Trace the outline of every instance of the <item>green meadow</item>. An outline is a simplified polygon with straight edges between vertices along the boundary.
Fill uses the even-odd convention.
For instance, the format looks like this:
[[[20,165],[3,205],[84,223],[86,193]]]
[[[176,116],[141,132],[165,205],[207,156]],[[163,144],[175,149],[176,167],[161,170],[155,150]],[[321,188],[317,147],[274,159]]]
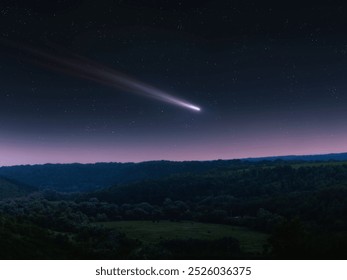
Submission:
[[[216,224],[192,222],[188,221],[179,222],[161,221],[158,223],[154,223],[150,221],[117,221],[115,222],[109,222],[97,223],[109,228],[115,229],[125,234],[130,238],[139,240],[144,243],[157,243],[161,241],[168,240],[177,239],[181,240],[188,239],[214,240],[226,237],[232,237],[239,240],[241,248],[246,252],[261,253],[267,241],[268,235],[264,233],[248,229],[244,227]]]

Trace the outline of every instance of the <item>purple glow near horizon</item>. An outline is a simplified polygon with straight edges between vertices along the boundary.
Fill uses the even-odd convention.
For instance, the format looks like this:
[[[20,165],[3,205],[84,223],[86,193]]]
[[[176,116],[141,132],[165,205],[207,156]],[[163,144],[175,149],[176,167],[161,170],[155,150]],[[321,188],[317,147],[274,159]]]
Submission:
[[[200,160],[233,159],[242,158],[287,155],[302,155],[347,152],[347,132],[346,134],[332,135],[319,134],[311,135],[303,135],[296,137],[288,137],[272,135],[272,137],[258,136],[246,138],[230,139],[210,138],[207,142],[202,139],[199,141],[176,145],[167,140],[163,140],[160,144],[156,143],[155,144],[147,143],[136,145],[136,142],[115,144],[109,143],[103,143],[99,145],[85,143],[82,145],[77,143],[73,143],[69,145],[57,143],[43,146],[32,142],[14,144],[3,142],[0,143],[0,166],[11,165],[33,164],[56,163],[71,163],[75,162],[84,163],[107,162],[137,162],[153,160],[171,160],[175,161]]]

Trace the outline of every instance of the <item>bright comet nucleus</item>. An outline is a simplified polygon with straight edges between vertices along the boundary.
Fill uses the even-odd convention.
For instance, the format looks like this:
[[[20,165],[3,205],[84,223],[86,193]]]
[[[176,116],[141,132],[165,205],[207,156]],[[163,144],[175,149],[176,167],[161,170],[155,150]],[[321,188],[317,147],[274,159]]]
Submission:
[[[187,107],[196,111],[200,111],[202,110],[198,107],[193,105],[188,105]]]

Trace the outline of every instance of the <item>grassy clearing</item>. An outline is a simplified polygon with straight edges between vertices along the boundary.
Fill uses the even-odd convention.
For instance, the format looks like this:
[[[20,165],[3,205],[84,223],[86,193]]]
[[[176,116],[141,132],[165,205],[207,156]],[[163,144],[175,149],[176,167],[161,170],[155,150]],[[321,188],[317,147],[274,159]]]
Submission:
[[[154,223],[150,221],[118,221],[116,222],[109,222],[97,223],[109,228],[113,228],[126,234],[129,238],[138,239],[145,243],[157,243],[164,240],[177,239],[191,239],[189,238],[209,240],[218,239],[226,237],[232,237],[238,239],[242,249],[246,252],[262,252],[264,246],[269,235],[242,227],[218,224],[200,223],[187,221],[181,222],[176,222],[162,221],[158,223]]]

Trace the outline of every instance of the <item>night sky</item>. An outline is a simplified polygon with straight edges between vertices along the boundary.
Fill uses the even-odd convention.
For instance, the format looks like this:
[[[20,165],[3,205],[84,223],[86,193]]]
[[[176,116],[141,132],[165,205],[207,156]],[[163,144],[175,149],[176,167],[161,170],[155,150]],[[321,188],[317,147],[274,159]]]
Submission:
[[[295,4],[291,1],[198,1],[110,0],[88,1],[15,1],[1,1],[0,8],[0,165],[78,162],[119,162],[157,160],[207,160],[297,154],[317,154],[347,151],[347,5],[319,4]],[[161,92],[199,107],[201,112],[133,92],[126,87],[114,86],[99,80],[83,75],[75,68],[84,69],[85,65],[76,66],[77,61],[87,61],[101,69],[108,69],[154,88]],[[78,58],[72,68],[58,63],[67,57]]]

